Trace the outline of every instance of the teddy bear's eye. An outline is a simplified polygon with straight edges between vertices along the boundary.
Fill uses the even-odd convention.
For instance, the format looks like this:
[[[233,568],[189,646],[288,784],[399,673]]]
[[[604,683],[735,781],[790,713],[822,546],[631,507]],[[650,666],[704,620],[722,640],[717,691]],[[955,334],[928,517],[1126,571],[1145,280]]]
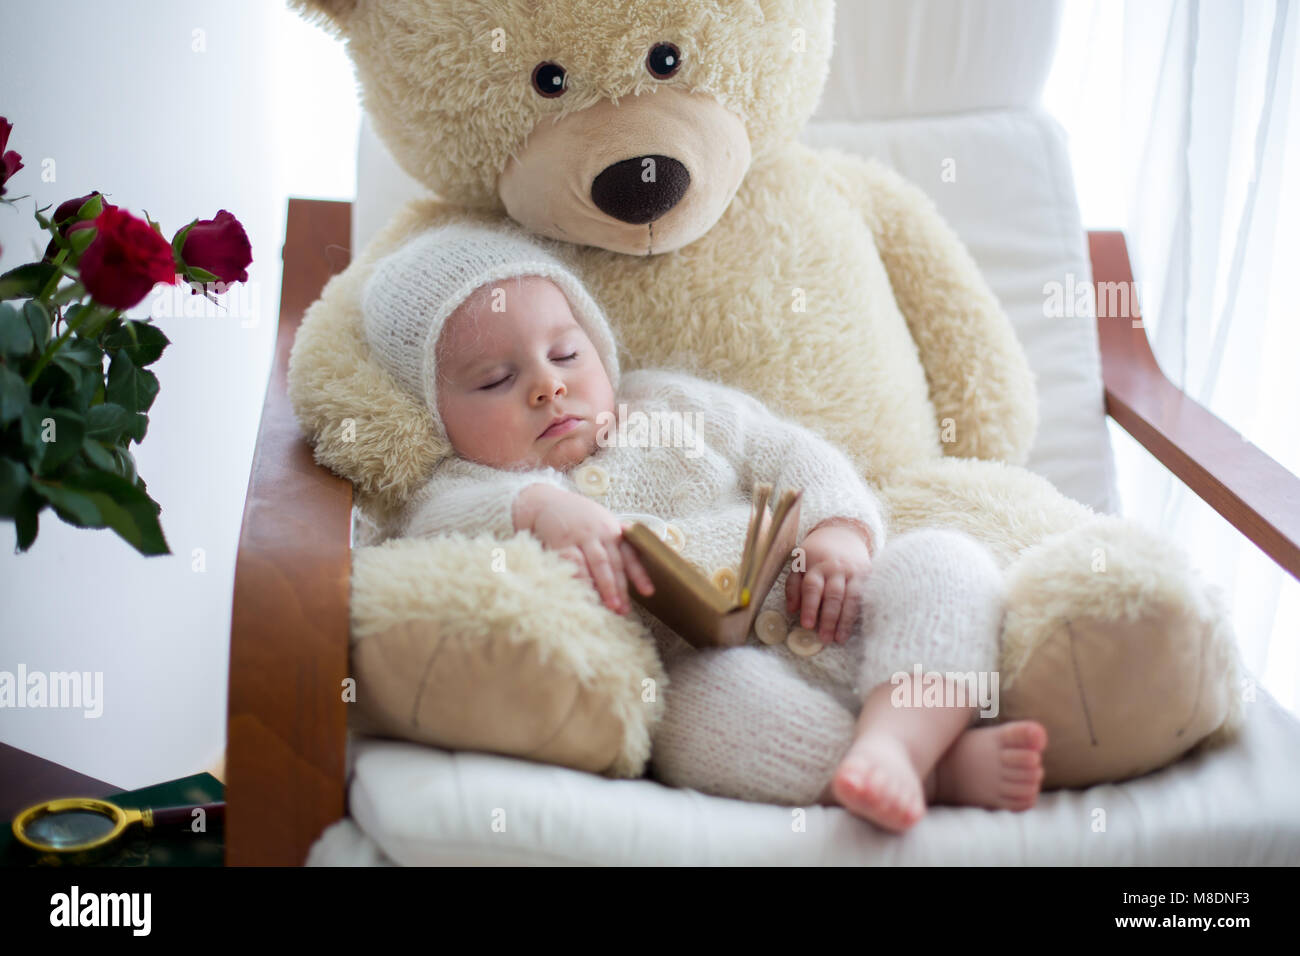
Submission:
[[[647,68],[652,75],[659,79],[667,79],[678,71],[681,60],[680,50],[672,43],[659,43],[650,50],[646,62]]]
[[[537,65],[532,73],[532,83],[537,92],[544,97],[552,98],[560,96],[565,92],[565,82],[566,72],[560,65],[550,62],[544,62]]]

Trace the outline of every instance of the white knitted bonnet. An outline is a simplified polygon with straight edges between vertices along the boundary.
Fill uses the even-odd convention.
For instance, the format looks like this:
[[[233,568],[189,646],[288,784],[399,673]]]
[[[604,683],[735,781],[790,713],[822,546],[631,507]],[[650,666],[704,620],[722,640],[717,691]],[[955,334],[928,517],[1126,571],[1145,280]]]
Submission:
[[[616,342],[604,314],[573,273],[533,239],[510,227],[486,227],[462,222],[429,230],[379,262],[365,284],[361,301],[364,332],[376,361],[405,389],[424,403],[432,416],[436,438],[451,449],[437,405],[436,347],[446,319],[480,286],[518,276],[540,276],[550,279],[563,291],[578,323],[593,343],[615,392],[620,384]]]

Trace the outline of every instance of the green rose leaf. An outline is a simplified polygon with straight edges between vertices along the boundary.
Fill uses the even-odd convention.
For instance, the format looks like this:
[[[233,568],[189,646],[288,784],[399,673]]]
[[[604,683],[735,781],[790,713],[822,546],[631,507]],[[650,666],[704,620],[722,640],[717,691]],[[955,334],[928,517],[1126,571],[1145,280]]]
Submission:
[[[87,417],[86,439],[100,441],[113,445],[117,443],[124,432],[133,425],[134,415],[121,406],[113,403],[104,403],[90,408]],[[106,470],[115,470],[110,458],[110,465],[104,466]]]
[[[104,340],[104,346],[111,351],[122,350],[126,353],[137,368],[142,368],[156,361],[170,342],[164,333],[154,324],[133,320],[128,320],[120,323],[119,327],[112,329]]]
[[[23,298],[29,299],[37,297],[56,272],[56,267],[48,263],[28,263],[0,275],[0,300]]]
[[[147,416],[143,413],[134,413],[132,419],[131,423],[126,430],[125,434],[129,436],[138,444],[142,442],[146,435],[149,421]]]
[[[46,482],[36,477],[32,483],[35,490],[51,504],[62,519],[78,527],[103,527],[105,523],[98,505],[90,496],[79,491],[66,488],[59,483]]]
[[[91,438],[88,434],[83,443],[83,451],[88,461],[95,467],[102,471],[116,472],[118,467],[117,460],[104,444]]]
[[[28,301],[23,308],[23,316],[26,321],[31,332],[37,349],[42,351],[47,345],[51,335],[52,321],[49,311],[40,302]]]
[[[46,449],[46,444],[41,441],[42,421],[51,416],[51,409],[44,405],[29,404],[23,409],[20,428],[22,444],[27,452],[29,468],[34,472],[38,471]]]
[[[83,284],[78,281],[57,290],[49,299],[52,306],[62,306],[70,303],[77,302],[88,294]]]
[[[94,342],[79,336],[74,336],[65,342],[56,355],[56,359],[60,358],[84,367],[96,369],[102,374],[103,364],[103,352]]]
[[[8,304],[0,304],[0,354],[17,357],[25,356],[32,352],[35,346],[35,341],[30,328],[22,313]]]
[[[30,487],[30,474],[23,464],[7,458],[0,458],[0,516],[12,518],[17,514],[23,493]]]
[[[29,390],[23,378],[7,366],[0,364],[0,426],[6,425],[18,418],[29,404]]]
[[[80,338],[90,340],[96,339],[113,315],[113,310],[93,304],[84,308],[76,328],[76,335]]]
[[[85,435],[85,421],[80,415],[62,408],[52,409],[44,405],[30,405],[23,411],[21,428],[23,445],[28,449],[29,466],[37,475],[50,475],[80,449]]]
[[[71,409],[84,416],[92,405],[97,391],[103,384],[103,373],[98,369],[86,367],[67,357],[57,355],[38,379],[33,389],[47,405]]]
[[[109,402],[115,403],[132,412],[144,412],[149,409],[159,390],[158,378],[150,370],[137,368],[126,351],[119,351],[114,356],[110,365],[106,395]]]
[[[85,435],[85,422],[82,417],[69,410],[56,408],[49,417],[53,419],[53,426],[42,428],[42,439],[49,438],[40,469],[40,474],[52,474],[65,462],[74,456],[81,448]]]
[[[114,448],[112,452],[114,458],[117,463],[116,472],[134,484],[140,484],[136,471],[135,461],[129,450],[124,448]]]
[[[86,471],[69,476],[57,485],[68,504],[84,509],[83,513],[93,506],[100,527],[107,526],[144,555],[170,554],[170,552],[157,519],[160,509],[147,493],[120,476],[100,471]],[[45,483],[45,488],[37,487],[42,494],[55,483]]]
[[[96,402],[96,396],[103,390],[104,384],[102,371],[98,369],[81,367],[80,372],[80,383],[75,398],[75,409],[84,416]]]
[[[34,542],[38,534],[39,514],[46,506],[47,502],[32,489],[28,488],[20,496],[14,519],[18,547],[20,551],[27,551]]]
[[[48,335],[53,323],[53,318],[47,306],[39,300],[31,300],[22,305],[22,318],[32,336],[34,341],[41,338],[48,339]],[[46,330],[43,335],[37,330]]]
[[[32,400],[48,407],[63,407],[74,403],[74,398],[78,388],[80,367],[72,363],[60,361],[56,352],[56,358],[44,368],[31,387]]]

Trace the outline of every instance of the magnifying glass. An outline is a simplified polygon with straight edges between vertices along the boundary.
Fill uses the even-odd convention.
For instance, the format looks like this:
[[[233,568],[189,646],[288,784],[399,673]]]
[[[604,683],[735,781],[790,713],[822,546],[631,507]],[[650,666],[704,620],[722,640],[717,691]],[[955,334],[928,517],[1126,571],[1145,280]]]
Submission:
[[[120,847],[123,836],[138,823],[148,833],[172,833],[190,830],[196,819],[205,819],[205,828],[220,829],[224,822],[225,802],[157,808],[125,809],[107,800],[91,798],[66,798],[42,802],[24,810],[13,819],[12,828],[16,841],[40,856],[43,863],[85,865]],[[203,810],[197,818],[194,810]]]

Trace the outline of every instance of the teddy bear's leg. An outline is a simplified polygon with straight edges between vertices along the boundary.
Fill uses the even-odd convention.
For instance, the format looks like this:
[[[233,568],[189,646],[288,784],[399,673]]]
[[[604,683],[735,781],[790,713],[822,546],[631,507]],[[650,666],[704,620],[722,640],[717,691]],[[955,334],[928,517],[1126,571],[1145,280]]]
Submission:
[[[652,775],[665,784],[736,799],[795,806],[817,804],[854,735],[855,715],[825,690],[809,684],[786,665],[779,649],[744,646],[726,649],[709,649],[680,657],[668,670],[670,683],[664,716],[654,732],[650,759]]]
[[[1004,641],[1003,721],[1034,713],[1049,730],[1049,746],[1044,755],[1045,787],[1082,786],[1136,776],[1169,764],[1202,742],[1210,746],[1231,740],[1242,726],[1241,665],[1231,621],[1219,588],[1200,579],[1180,546],[1121,518],[1103,518],[1047,539],[1025,552],[1008,571],[1008,611]]]
[[[1017,467],[969,459],[947,459],[901,469],[882,482],[893,534],[921,526],[958,528],[988,545],[1007,576],[1007,611],[1002,640],[1000,722],[1031,717],[1045,725],[1049,739],[1044,755],[1044,789],[1122,780],[1170,764],[1201,742],[1210,745],[1231,740],[1242,724],[1241,666],[1229,615],[1219,591],[1200,579],[1179,544],[1120,517],[1100,515],[1061,494],[1045,479]]]
[[[545,551],[537,540],[522,534],[508,541],[459,535],[400,539],[355,550],[352,584],[352,671],[356,680],[354,728],[456,750],[488,751],[619,777],[641,777],[649,755],[652,726],[663,710],[661,695],[647,694],[647,688],[668,686],[653,645],[639,622],[604,609],[591,586],[575,577],[570,564]]]

